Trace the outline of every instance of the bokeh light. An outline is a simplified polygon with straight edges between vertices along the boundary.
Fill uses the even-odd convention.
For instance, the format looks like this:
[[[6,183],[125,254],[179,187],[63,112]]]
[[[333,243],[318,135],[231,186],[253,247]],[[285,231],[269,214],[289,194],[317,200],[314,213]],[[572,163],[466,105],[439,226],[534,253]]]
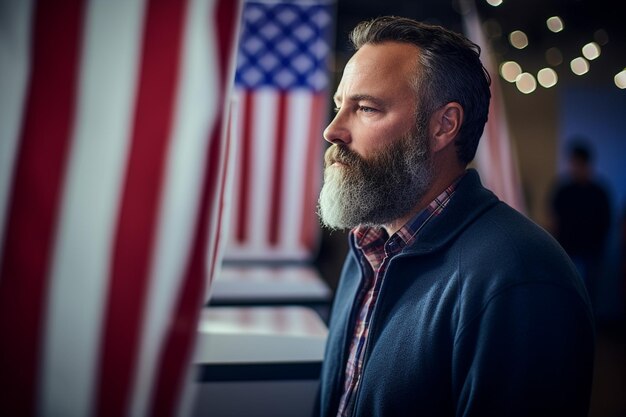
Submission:
[[[600,55],[600,47],[597,43],[593,42],[591,42],[585,45],[584,45],[582,49],[582,53],[585,58],[589,60],[593,60],[599,57]]]
[[[582,75],[588,72],[589,70],[589,65],[588,61],[581,57],[578,57],[573,59],[570,63],[570,67],[573,73],[577,75]]]
[[[562,20],[559,16],[553,16],[549,18],[548,18],[546,22],[546,24],[549,30],[553,32],[557,33],[563,30],[564,28],[564,24]]]
[[[512,32],[509,36],[509,40],[512,46],[518,49],[522,49],[528,46],[528,40],[527,36],[524,32],[520,30],[517,30]]]
[[[537,83],[533,75],[526,72],[521,74],[517,77],[516,86],[520,92],[525,94],[529,94],[535,91]]]
[[[500,73],[503,79],[507,81],[512,83],[516,81],[517,77],[523,72],[519,64],[514,61],[508,61],[503,63],[500,67]]]
[[[556,71],[550,68],[543,68],[538,72],[537,76],[537,80],[540,85],[545,88],[549,88],[557,84],[558,78]]]

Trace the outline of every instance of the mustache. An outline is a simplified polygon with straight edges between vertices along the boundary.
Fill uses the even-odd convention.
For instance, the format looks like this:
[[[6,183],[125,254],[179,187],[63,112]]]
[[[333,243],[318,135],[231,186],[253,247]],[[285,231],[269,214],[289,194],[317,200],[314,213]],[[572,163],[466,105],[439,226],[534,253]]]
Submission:
[[[340,144],[332,144],[326,151],[324,157],[326,168],[336,162],[338,162],[350,166],[364,161],[359,154],[349,149],[344,145]]]

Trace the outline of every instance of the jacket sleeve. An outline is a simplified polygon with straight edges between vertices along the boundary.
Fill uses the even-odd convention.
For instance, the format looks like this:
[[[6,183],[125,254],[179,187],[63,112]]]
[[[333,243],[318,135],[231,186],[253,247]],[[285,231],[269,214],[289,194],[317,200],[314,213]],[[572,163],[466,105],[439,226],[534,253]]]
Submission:
[[[547,283],[536,282],[516,284],[494,295],[471,317],[460,323],[453,350],[453,387],[456,400],[456,416],[587,416],[593,369],[594,333],[593,322],[586,303],[575,291]]]

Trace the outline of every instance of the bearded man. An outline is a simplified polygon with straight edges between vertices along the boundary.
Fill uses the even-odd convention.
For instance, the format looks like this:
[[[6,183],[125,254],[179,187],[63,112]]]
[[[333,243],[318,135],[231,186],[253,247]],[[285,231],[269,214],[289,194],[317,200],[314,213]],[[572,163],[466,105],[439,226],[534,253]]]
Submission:
[[[356,51],[345,68],[334,98],[337,114],[323,134],[331,144],[325,156],[324,185],[319,197],[319,212],[323,225],[333,229],[350,229],[350,247],[335,296],[329,326],[329,335],[321,377],[319,411],[320,416],[587,416],[593,366],[594,330],[589,301],[576,269],[557,242],[534,223],[505,204],[482,186],[477,172],[467,167],[474,157],[487,118],[490,96],[490,79],[479,58],[480,49],[463,36],[440,27],[396,17],[382,17],[359,24],[350,35]]]

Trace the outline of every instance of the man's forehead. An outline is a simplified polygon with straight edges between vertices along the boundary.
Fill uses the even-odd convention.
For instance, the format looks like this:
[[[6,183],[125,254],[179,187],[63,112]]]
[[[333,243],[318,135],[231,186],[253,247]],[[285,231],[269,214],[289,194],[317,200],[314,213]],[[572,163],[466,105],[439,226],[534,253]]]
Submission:
[[[405,88],[414,80],[419,50],[412,44],[393,42],[386,42],[379,44],[367,44],[360,48],[350,59],[345,66],[341,80],[333,97],[335,101],[340,102],[346,98],[355,99],[366,99],[375,100],[378,96],[383,95],[387,90],[397,88]]]

